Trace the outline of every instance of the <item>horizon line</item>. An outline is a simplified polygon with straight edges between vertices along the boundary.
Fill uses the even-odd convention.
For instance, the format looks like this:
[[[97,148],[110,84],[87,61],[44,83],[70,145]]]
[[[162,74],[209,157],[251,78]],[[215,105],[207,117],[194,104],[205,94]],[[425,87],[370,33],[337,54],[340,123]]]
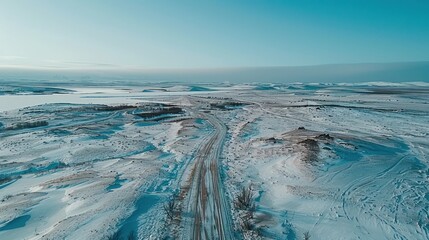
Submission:
[[[74,62],[63,62],[66,64],[78,64],[82,65],[85,64],[99,67],[82,67],[60,66],[29,66],[17,64],[10,64],[0,65],[0,69],[4,70],[43,71],[102,71],[147,72],[175,72],[173,71],[182,72],[216,71],[241,70],[264,69],[296,68],[316,67],[333,66],[374,65],[383,65],[406,64],[429,64],[429,60],[422,61],[403,61],[381,62],[367,62],[345,63],[328,63],[320,64],[298,65],[278,65],[256,66],[234,66],[212,67],[154,67],[132,66],[118,65],[102,63]]]

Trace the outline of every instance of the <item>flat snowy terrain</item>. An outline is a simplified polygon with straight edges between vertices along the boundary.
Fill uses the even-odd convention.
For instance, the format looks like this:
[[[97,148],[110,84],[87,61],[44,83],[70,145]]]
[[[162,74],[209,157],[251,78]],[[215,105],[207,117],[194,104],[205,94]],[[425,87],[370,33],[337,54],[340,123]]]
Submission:
[[[378,83],[359,84],[249,84],[185,85],[165,84],[157,86],[104,86],[100,88],[54,84],[30,87],[18,83],[0,87],[0,239],[258,239],[429,239],[429,85],[424,83]]]

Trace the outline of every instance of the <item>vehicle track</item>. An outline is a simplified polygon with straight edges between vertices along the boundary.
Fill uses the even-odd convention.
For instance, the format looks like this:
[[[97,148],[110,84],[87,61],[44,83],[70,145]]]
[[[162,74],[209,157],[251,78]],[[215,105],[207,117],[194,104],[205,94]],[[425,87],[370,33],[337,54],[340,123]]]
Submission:
[[[185,216],[189,216],[188,221],[184,221],[185,231],[181,238],[202,239],[233,239],[232,222],[229,209],[229,203],[225,195],[223,185],[221,181],[219,167],[219,158],[225,138],[227,130],[225,125],[218,119],[210,114],[202,113],[197,113],[200,117],[205,119],[213,126],[215,130],[212,134],[211,138],[199,149],[195,156],[194,173],[192,177],[190,189],[183,209]]]

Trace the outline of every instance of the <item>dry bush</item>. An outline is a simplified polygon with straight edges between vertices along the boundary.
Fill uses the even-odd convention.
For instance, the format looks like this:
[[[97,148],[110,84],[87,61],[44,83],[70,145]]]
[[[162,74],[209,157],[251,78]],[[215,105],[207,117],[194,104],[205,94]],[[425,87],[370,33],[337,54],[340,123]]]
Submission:
[[[245,210],[252,212],[255,210],[255,203],[253,198],[254,196],[250,186],[248,187],[243,187],[239,194],[238,194],[236,199],[235,201],[235,205],[238,209]]]
[[[177,204],[176,200],[174,198],[164,204],[163,208],[165,213],[170,221],[174,220],[176,212]]]
[[[311,236],[308,231],[304,233],[304,240],[309,240]]]

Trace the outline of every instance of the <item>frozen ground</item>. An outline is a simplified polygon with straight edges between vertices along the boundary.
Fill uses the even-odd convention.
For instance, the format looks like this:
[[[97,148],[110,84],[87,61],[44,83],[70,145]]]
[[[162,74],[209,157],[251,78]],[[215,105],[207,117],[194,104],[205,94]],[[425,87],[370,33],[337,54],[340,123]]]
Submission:
[[[313,239],[429,239],[429,233],[429,157],[429,86],[424,83],[390,84],[384,83],[347,84],[273,84],[177,86],[173,84],[156,86],[107,86],[100,88],[81,86],[41,86],[32,88],[15,85],[0,88],[0,239],[303,239],[306,232]],[[250,195],[250,208],[236,203],[243,187]]]

